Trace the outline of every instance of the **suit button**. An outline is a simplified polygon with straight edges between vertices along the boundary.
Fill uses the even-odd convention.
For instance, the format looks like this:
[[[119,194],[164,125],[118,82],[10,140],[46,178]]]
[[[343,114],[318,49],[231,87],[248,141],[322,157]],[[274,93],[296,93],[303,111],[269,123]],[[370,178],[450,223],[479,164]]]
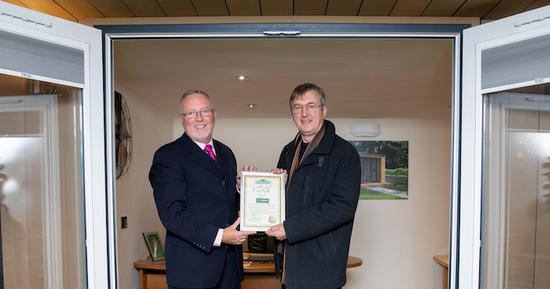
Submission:
[[[228,245],[225,245],[225,248],[228,249]]]
[[[227,201],[227,205],[228,204],[231,202]]]
[[[222,181],[222,185],[225,185],[225,181]]]
[[[228,227],[230,226],[228,223],[224,224]]]

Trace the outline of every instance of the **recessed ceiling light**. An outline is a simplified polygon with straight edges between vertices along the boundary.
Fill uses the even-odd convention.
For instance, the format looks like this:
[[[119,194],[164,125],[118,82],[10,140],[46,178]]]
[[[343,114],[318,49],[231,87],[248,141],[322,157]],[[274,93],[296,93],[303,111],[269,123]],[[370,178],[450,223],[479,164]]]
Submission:
[[[257,105],[255,104],[247,104],[246,106],[249,108],[253,109],[257,107]]]
[[[239,76],[235,76],[235,79],[238,81],[248,81],[249,79],[249,77],[248,76],[240,75]]]

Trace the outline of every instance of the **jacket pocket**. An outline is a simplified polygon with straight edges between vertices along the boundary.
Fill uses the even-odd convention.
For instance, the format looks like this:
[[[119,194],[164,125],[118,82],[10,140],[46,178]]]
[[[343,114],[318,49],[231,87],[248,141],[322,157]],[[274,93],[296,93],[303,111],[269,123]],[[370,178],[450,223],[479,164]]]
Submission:
[[[313,204],[314,192],[310,191],[312,190],[314,186],[311,184],[310,183],[310,176],[306,176],[305,181],[304,189],[303,193],[302,206],[305,207],[311,207]]]
[[[327,234],[323,235],[323,243],[325,247],[327,257],[330,265],[334,267],[336,265],[337,259],[337,251],[336,244],[334,240],[333,232],[328,232]]]

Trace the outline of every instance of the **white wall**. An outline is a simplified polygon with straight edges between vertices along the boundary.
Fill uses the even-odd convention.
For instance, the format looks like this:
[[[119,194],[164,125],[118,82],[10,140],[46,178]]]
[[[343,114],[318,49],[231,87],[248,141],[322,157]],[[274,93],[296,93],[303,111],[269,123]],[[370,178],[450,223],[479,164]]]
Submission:
[[[348,270],[348,282],[345,288],[416,289],[436,288],[441,285],[432,257],[436,255],[448,254],[449,229],[451,122],[446,120],[332,119],[336,126],[337,134],[348,140],[409,140],[409,200],[361,200],[358,207],[352,239],[350,255],[363,258],[363,266]],[[297,131],[289,115],[289,119],[218,119],[213,136],[232,148],[237,158],[239,168],[245,164],[255,164],[260,171],[275,167],[282,147],[293,139]],[[382,125],[382,134],[376,138],[355,138],[349,132],[350,123],[363,121],[374,122]],[[174,120],[174,138],[179,137],[183,131],[178,120]]]
[[[364,120],[381,124],[383,133],[377,138],[354,138],[349,132],[349,124],[363,120],[351,119],[332,119],[339,135],[348,140],[409,140],[409,200],[360,200],[356,216],[350,255],[363,258],[363,265],[348,270],[348,282],[345,288],[416,289],[434,288],[433,284],[440,285],[434,269],[433,255],[442,255],[448,253],[451,127],[450,120]],[[117,181],[117,216],[128,215],[129,229],[118,230],[119,288],[138,288],[139,277],[132,264],[147,250],[140,234],[146,231],[158,231],[164,236],[165,232],[158,218],[148,178],[148,172],[154,151],[163,144],[180,136],[183,131],[179,120],[171,119],[155,110],[155,106],[118,84],[116,89],[126,97],[132,113],[134,133],[134,158],[129,173]],[[245,164],[254,164],[261,170],[272,168],[276,165],[282,147],[296,135],[296,129],[289,115],[289,119],[218,119],[213,136],[232,148],[237,158],[239,168]]]
[[[125,98],[128,104],[132,120],[133,136],[133,159],[128,173],[116,180],[116,205],[118,249],[118,272],[119,288],[139,288],[139,273],[133,266],[134,262],[140,258],[143,253],[147,251],[142,235],[143,232],[158,231],[164,241],[165,231],[158,217],[151,187],[148,179],[148,175],[154,153],[160,146],[173,140],[173,118],[162,113],[156,108],[154,103],[148,102],[122,84],[117,83],[115,90],[121,93]],[[120,229],[120,216],[128,216],[128,229]]]
[[[439,275],[435,278],[437,287],[433,287],[434,281],[433,255],[444,255],[448,253],[449,233],[450,169],[451,130],[450,121],[432,120],[381,120],[376,122],[382,124],[382,134],[376,139],[385,140],[409,140],[409,200],[360,200],[356,216],[350,254],[362,258],[364,262],[362,266],[348,270],[348,284],[346,288],[382,288],[386,289],[409,288],[421,289],[426,288],[439,288],[441,280]],[[351,138],[348,129],[350,121],[338,121],[341,134],[344,138]]]
[[[449,230],[449,200],[451,132],[449,120],[366,120],[382,124],[382,134],[376,138],[354,138],[349,132],[349,124],[362,120],[334,119],[338,135],[350,140],[409,140],[409,200],[361,200],[357,211],[350,255],[363,258],[363,265],[348,270],[348,282],[346,288],[420,289],[433,288],[433,284],[439,285],[439,276],[435,276],[433,255],[447,254]],[[159,231],[163,237],[165,232],[158,218],[147,176],[153,153],[160,146],[180,136],[183,131],[178,120],[169,119],[131,91],[120,85],[116,89],[125,96],[131,109],[134,131],[134,158],[130,172],[117,181],[117,216],[128,215],[129,228],[118,232],[119,288],[138,288],[139,275],[132,265],[146,249],[140,233],[147,231]],[[272,168],[276,165],[280,151],[296,134],[296,129],[290,117],[286,119],[218,119],[213,137],[232,147],[240,167],[245,164],[255,164],[261,170]]]
[[[230,147],[234,153],[237,159],[238,171],[246,164],[253,164],[257,166],[259,171],[264,171],[268,169],[275,168],[282,148],[295,137],[297,130],[290,116],[288,119],[218,119],[216,123],[213,135],[214,139],[218,140]],[[179,138],[184,131],[178,118],[174,123],[174,138]]]

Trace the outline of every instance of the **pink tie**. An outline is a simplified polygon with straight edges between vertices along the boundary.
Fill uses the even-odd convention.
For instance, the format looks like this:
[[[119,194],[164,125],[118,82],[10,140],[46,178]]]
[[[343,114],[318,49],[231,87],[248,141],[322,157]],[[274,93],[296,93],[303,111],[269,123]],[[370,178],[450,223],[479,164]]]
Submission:
[[[213,153],[212,146],[209,144],[205,146],[204,151],[215,161],[217,161],[215,154]]]

